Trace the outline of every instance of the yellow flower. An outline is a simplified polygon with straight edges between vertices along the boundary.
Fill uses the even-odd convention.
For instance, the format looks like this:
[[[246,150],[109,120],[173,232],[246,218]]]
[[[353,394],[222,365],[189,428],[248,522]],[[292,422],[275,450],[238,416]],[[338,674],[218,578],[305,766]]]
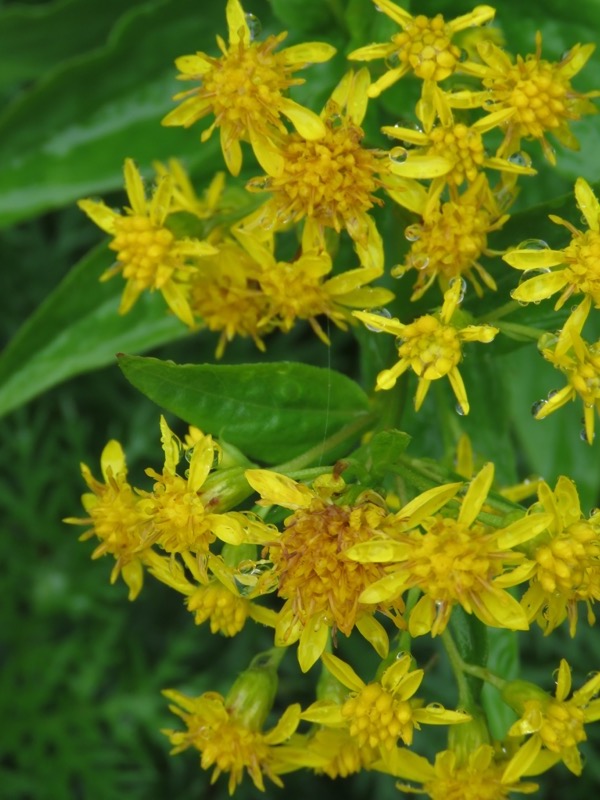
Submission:
[[[562,145],[571,149],[579,149],[579,144],[569,128],[569,121],[580,119],[582,115],[597,112],[589,98],[597,96],[598,92],[578,93],[571,85],[571,79],[583,68],[595,48],[593,44],[583,45],[577,44],[558,62],[549,62],[541,57],[542,40],[539,31],[536,35],[536,53],[526,57],[518,56],[515,62],[499,47],[488,41],[479,44],[478,50],[484,66],[473,65],[472,73],[481,79],[485,88],[480,94],[481,102],[492,115],[503,110],[511,113],[504,122],[505,136],[498,155],[509,155],[518,151],[522,138],[539,140],[546,157],[552,164],[556,163],[555,152],[545,136],[550,132]],[[471,93],[470,101],[475,96]]]
[[[518,779],[507,781],[503,779],[505,763],[496,760],[494,748],[490,745],[484,744],[479,746],[463,760],[454,750],[447,750],[437,753],[434,765],[417,755],[405,749],[399,749],[391,763],[391,771],[394,776],[420,783],[420,786],[398,784],[398,788],[404,792],[424,794],[433,800],[509,800],[513,792],[528,794],[535,792],[539,787],[532,783],[520,783]]]
[[[400,277],[411,269],[418,273],[411,300],[418,300],[437,280],[442,290],[446,291],[453,279],[467,278],[474,287],[478,297],[484,294],[478,278],[491,290],[496,290],[496,283],[479,261],[482,255],[495,255],[496,251],[490,250],[487,245],[488,234],[501,228],[508,219],[508,215],[503,215],[499,207],[496,196],[490,189],[484,176],[480,177],[464,192],[448,202],[442,202],[439,197],[432,196],[428,203],[421,221],[406,228],[405,236],[412,243],[404,263],[393,268],[391,274],[395,277]]]
[[[502,257],[511,266],[524,271],[524,276],[531,270],[538,273],[521,283],[510,295],[520,302],[536,302],[548,298],[562,290],[560,296],[555,305],[555,309],[560,309],[573,294],[583,294],[591,298],[596,308],[600,306],[600,205],[589,185],[583,178],[578,178],[575,184],[575,198],[589,229],[583,233],[567,221],[550,214],[551,221],[566,227],[573,234],[570,243],[561,250],[550,249],[542,242],[534,248],[528,246],[530,240]]]
[[[198,555],[205,555],[215,538],[234,544],[240,544],[245,536],[246,518],[240,513],[212,513],[208,508],[214,508],[214,499],[204,500],[202,488],[219,453],[218,447],[209,435],[202,435],[191,448],[184,448],[181,442],[170,429],[165,419],[161,416],[161,441],[165,457],[163,471],[159,473],[150,467],[145,472],[156,481],[151,492],[139,491],[141,497],[140,506],[148,521],[150,542],[157,544],[168,553],[179,553],[188,552]],[[186,462],[186,478],[177,474],[177,466],[185,452]]]
[[[558,337],[547,335],[541,337],[539,343],[543,357],[563,373],[568,382],[566,386],[550,393],[548,399],[534,404],[533,410],[535,419],[543,419],[579,395],[583,403],[584,411],[582,438],[591,445],[595,435],[595,409],[600,414],[600,341],[590,345],[583,340],[580,333],[591,308],[591,301],[588,296],[571,314]]]
[[[203,142],[209,138],[216,127],[220,128],[221,147],[227,167],[233,175],[238,175],[242,165],[242,153],[240,141],[249,141],[259,162],[266,168],[266,163],[272,163],[273,138],[287,132],[280,116],[285,116],[306,139],[315,139],[324,136],[324,125],[315,113],[284,96],[289,87],[303,83],[302,79],[294,78],[293,73],[313,63],[328,61],[336,51],[331,45],[323,43],[303,43],[275,52],[287,34],[272,35],[262,42],[253,40],[251,30],[239,0],[228,0],[226,10],[229,33],[228,47],[220,36],[216,39],[222,55],[216,58],[201,52],[180,57],[175,62],[180,72],[179,79],[199,82],[200,86],[175,95],[174,99],[185,101],[163,119],[162,125],[188,127],[211,113],[216,117],[211,125],[200,137]]]
[[[321,115],[325,126],[325,136],[318,140],[308,140],[298,134],[289,134],[279,146],[281,169],[266,168],[267,176],[251,180],[246,187],[251,191],[268,191],[273,195],[264,205],[240,223],[245,229],[270,232],[286,226],[290,223],[305,220],[306,236],[314,245],[311,249],[326,250],[325,230],[332,227],[337,233],[345,229],[353,240],[361,262],[366,267],[383,271],[383,248],[380,236],[368,212],[374,205],[383,203],[374,193],[383,185],[395,201],[419,213],[424,206],[427,195],[425,189],[411,178],[431,178],[447,172],[448,162],[443,156],[406,156],[404,151],[397,160],[393,151],[365,149],[361,144],[364,134],[360,126],[365,115],[368,101],[369,73],[365,69],[347,73],[332,94]]]
[[[250,337],[262,352],[266,348],[261,338],[274,329],[275,323],[270,317],[268,298],[261,289],[259,282],[264,268],[251,257],[249,253],[233,240],[227,239],[218,245],[216,255],[203,258],[198,263],[198,269],[190,278],[186,289],[189,305],[193,314],[201,319],[209,330],[220,332],[216,353],[216,358],[221,358],[227,345],[235,336]]]
[[[293,262],[278,261],[274,254],[274,239],[262,242],[251,234],[239,233],[239,240],[257,264],[261,264],[260,286],[269,307],[265,317],[270,325],[275,325],[285,332],[290,331],[297,319],[306,319],[322,341],[329,345],[329,338],[317,320],[317,316],[325,316],[341,329],[346,331],[348,322],[355,324],[349,308],[372,308],[382,306],[394,299],[393,293],[386,289],[365,286],[379,275],[379,271],[365,268],[350,270],[332,277],[328,277],[332,270],[332,259],[326,251],[307,250],[304,245],[310,246],[305,236],[301,253]]]
[[[382,507],[366,500],[349,505],[335,503],[335,495],[343,492],[345,485],[341,478],[323,476],[316,480],[312,489],[282,475],[264,470],[248,470],[245,475],[249,483],[261,496],[260,505],[275,505],[293,510],[293,514],[285,519],[285,531],[267,546],[278,583],[277,595],[285,600],[275,628],[276,645],[287,646],[299,640],[298,660],[302,670],[307,671],[318,659],[326,647],[330,631],[335,635],[338,630],[348,636],[355,627],[372,645],[382,658],[388,652],[388,638],[384,628],[373,616],[378,609],[400,624],[397,614],[403,610],[403,601],[382,605],[359,602],[359,597],[364,588],[383,574],[383,569],[375,565],[361,565],[346,558],[345,551],[357,542],[366,541],[381,527],[386,514]]]
[[[576,486],[567,478],[562,476],[558,479],[554,493],[546,483],[541,482],[538,491],[540,504],[543,510],[553,516],[547,532],[526,547],[537,569],[530,579],[530,587],[521,600],[529,621],[536,620],[547,636],[567,618],[571,636],[575,636],[578,618],[578,603],[586,603],[589,624],[593,625],[596,621],[591,605],[600,598],[600,515],[596,514],[587,519],[583,518]]]
[[[388,319],[372,313],[354,312],[355,316],[367,325],[371,330],[389,333],[399,337],[398,354],[400,359],[395,366],[378,374],[376,390],[391,390],[402,373],[411,368],[419,378],[414,407],[419,410],[425,398],[432,381],[448,376],[462,414],[468,414],[469,408],[465,387],[457,367],[462,358],[462,343],[472,341],[490,343],[499,331],[491,325],[469,325],[461,328],[451,322],[460,300],[463,289],[461,281],[456,279],[444,294],[444,302],[439,315],[423,315],[410,324],[404,324],[396,319]]]
[[[493,169],[517,175],[536,175],[536,170],[527,165],[496,156],[491,157],[486,154],[482,135],[500,125],[510,112],[502,110],[481,119],[469,126],[461,122],[448,125],[437,125],[427,133],[417,129],[406,128],[398,125],[392,126],[385,126],[381,129],[387,136],[419,149],[413,152],[425,155],[437,155],[446,158],[449,163],[447,173],[433,180],[431,189],[434,193],[448,183],[454,201],[458,199],[457,189],[466,181],[470,184],[477,180],[483,169]]]
[[[377,8],[399,25],[402,31],[393,35],[390,42],[365,46],[350,53],[349,58],[353,60],[366,61],[385,59],[388,70],[370,88],[369,95],[374,98],[409,72],[424,81],[420,105],[420,115],[426,130],[430,130],[437,114],[445,125],[451,121],[452,115],[443,93],[436,84],[457,72],[470,75],[476,65],[469,61],[462,61],[461,49],[451,40],[459,31],[486,23],[494,18],[495,11],[491,6],[481,5],[470,12],[447,22],[440,13],[431,19],[421,14],[413,16],[406,10],[390,0],[373,0]]]
[[[104,273],[100,280],[106,280],[121,271],[127,282],[118,312],[124,314],[128,312],[145,289],[160,290],[172,312],[187,325],[193,328],[194,320],[180,282],[195,269],[194,259],[216,252],[214,247],[206,242],[190,238],[177,239],[164,223],[171,210],[173,187],[171,177],[167,174],[162,176],[150,202],[146,197],[141,177],[132,160],[126,159],[124,168],[125,186],[131,207],[125,209],[125,214],[119,214],[108,208],[104,203],[90,200],[82,200],[77,204],[101,229],[113,236],[109,248],[117,252],[117,264]]]
[[[173,556],[167,557],[156,556],[149,566],[149,572],[156,578],[185,596],[188,610],[194,614],[197,626],[209,620],[211,634],[220,633],[227,637],[233,637],[243,629],[248,618],[264,625],[274,627],[277,616],[275,612],[253,602],[254,598],[264,593],[262,585],[258,584],[254,587],[245,586],[236,580],[236,570],[226,564],[221,556],[208,555],[205,563],[189,553],[182,553],[181,558],[196,582],[190,581],[182,566]]]
[[[330,779],[343,778],[371,767],[378,757],[377,752],[367,746],[360,746],[352,736],[347,728],[328,728],[323,726],[316,729],[304,742],[305,751],[320,758],[321,762],[315,769],[316,774],[326,774]]]
[[[68,518],[63,520],[69,524],[92,525],[79,539],[83,541],[95,536],[101,541],[91,556],[95,559],[107,554],[113,555],[116,562],[111,574],[111,584],[121,575],[129,589],[129,599],[134,600],[141,590],[143,583],[143,567],[151,548],[146,536],[147,520],[132,486],[128,483],[125,456],[119,441],[111,440],[103,449],[101,457],[101,467],[104,483],[97,480],[85,464],[81,465],[82,476],[92,492],[82,495],[82,504],[90,516],[86,518]]]
[[[501,529],[493,529],[477,520],[492,484],[494,472],[493,464],[488,463],[471,482],[456,519],[434,513],[458,492],[461,484],[451,484],[429,490],[416,498],[399,511],[387,526],[389,537],[354,546],[346,555],[360,562],[388,564],[387,575],[365,589],[360,598],[361,602],[390,602],[412,587],[418,587],[424,594],[411,611],[408,630],[413,637],[430,633],[435,636],[444,631],[454,606],[458,603],[468,614],[473,614],[487,626],[523,630],[529,628],[523,608],[505,589],[526,581],[532,571],[532,565],[514,548],[535,537],[546,528],[551,518],[549,514],[531,514]],[[424,533],[418,531],[417,526],[423,527]]]
[[[408,746],[412,743],[415,728],[419,731],[421,724],[445,725],[465,723],[471,719],[465,712],[448,710],[436,703],[423,707],[421,701],[414,697],[424,677],[423,669],[411,669],[411,656],[405,653],[383,672],[381,680],[365,683],[348,664],[330,653],[323,653],[322,660],[328,671],[351,691],[346,702],[338,703],[327,700],[318,700],[302,714],[302,718],[326,726],[345,727],[361,749],[365,749],[367,753],[378,751],[384,761],[392,754],[399,739]]]
[[[280,788],[283,784],[277,773],[285,771],[284,748],[277,747],[293,734],[300,720],[300,706],[296,704],[288,707],[274,728],[265,733],[253,720],[249,723],[237,711],[234,703],[215,692],[208,692],[194,699],[173,690],[167,690],[162,693],[176,705],[171,705],[170,710],[181,718],[187,727],[187,731],[164,730],[173,745],[172,754],[176,754],[192,746],[201,752],[201,768],[208,769],[214,766],[211,783],[215,782],[221,773],[229,773],[228,790],[231,795],[240,783],[246,770],[258,790],[265,791],[263,776],[267,777]]]
[[[521,681],[510,683],[503,691],[503,697],[521,717],[509,730],[509,737],[531,736],[511,759],[504,773],[503,780],[511,782],[519,779],[536,759],[542,750],[547,750],[563,763],[574,775],[581,775],[582,763],[577,744],[587,739],[584,724],[600,720],[600,700],[595,699],[600,689],[600,673],[595,674],[567,700],[571,690],[571,670],[566,660],[561,659],[556,685],[556,694],[553,698],[537,687]]]

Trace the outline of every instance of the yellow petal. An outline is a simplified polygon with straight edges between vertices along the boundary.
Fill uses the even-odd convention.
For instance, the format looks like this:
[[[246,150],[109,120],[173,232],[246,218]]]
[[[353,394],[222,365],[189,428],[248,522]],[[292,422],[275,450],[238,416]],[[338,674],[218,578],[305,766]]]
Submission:
[[[480,512],[490,490],[494,476],[494,463],[488,462],[472,480],[463,501],[460,512],[458,517],[458,521],[466,526],[470,526],[474,521]]]
[[[384,180],[384,187],[390,197],[400,205],[417,214],[422,214],[428,201],[428,193],[424,186],[413,180],[399,177],[401,176],[391,175]]]
[[[137,214],[144,215],[147,213],[147,203],[143,184],[141,176],[133,160],[127,157],[124,166],[125,188],[133,211]]]
[[[454,711],[443,708],[436,704],[432,704],[422,708],[413,710],[413,718],[418,722],[437,725],[456,724],[464,723],[468,722],[472,719],[470,715],[460,711]]]
[[[483,610],[479,605],[474,606],[474,614],[486,624],[513,630],[528,630],[529,626],[524,610],[518,602],[506,591],[501,589],[494,591],[482,591],[478,596],[483,606]]]
[[[109,474],[115,477],[118,475],[127,476],[127,470],[124,451],[120,443],[116,440],[110,440],[105,446],[102,452],[100,461],[102,474],[106,483],[108,482]]]
[[[186,55],[179,57],[175,60],[175,65],[180,72],[191,77],[200,76],[208,72],[214,68],[212,64],[203,53],[199,52],[193,55]]]
[[[496,541],[498,548],[502,550],[515,548],[538,535],[548,528],[553,520],[553,514],[531,514],[511,524],[499,532]]]
[[[122,566],[121,574],[124,580],[129,589],[128,600],[132,601],[136,599],[142,589],[143,583],[143,570],[141,562],[137,559],[136,559]]]
[[[365,687],[365,683],[349,665],[341,659],[330,653],[324,653],[322,657],[322,661],[329,673],[350,690],[354,692],[359,692]]]
[[[165,174],[160,179],[149,205],[149,216],[152,222],[158,226],[162,226],[167,215],[168,215],[173,193],[173,185],[171,175]]]
[[[197,492],[204,483],[213,466],[215,455],[215,447],[211,436],[207,435],[195,444],[189,466],[188,479],[188,488],[192,491]]]
[[[406,160],[399,163],[394,161],[392,156],[390,159],[389,169],[396,175],[407,178],[414,178],[427,179],[445,175],[452,169],[453,163],[447,159],[441,156],[431,155],[409,155]]]
[[[317,140],[323,138],[326,134],[326,128],[322,119],[312,111],[288,98],[282,98],[279,104],[279,109],[283,115],[287,117],[301,136],[308,140]]]
[[[186,295],[181,286],[172,281],[167,281],[161,288],[161,292],[171,311],[185,324],[191,328],[195,326],[195,320]]]
[[[344,724],[344,718],[341,713],[341,706],[337,703],[326,700],[317,700],[306,709],[301,715],[301,719],[317,724],[321,724],[334,726],[338,726]],[[357,692],[364,687],[362,682]],[[325,661],[325,653],[322,661]]]
[[[384,601],[393,600],[400,596],[406,587],[408,579],[407,575],[402,572],[388,575],[380,579],[365,589],[359,597],[359,602],[365,604],[377,604]]]
[[[412,609],[408,624],[409,633],[414,637],[425,635],[431,632],[436,618],[436,608],[434,600],[427,595],[423,595]]]
[[[406,560],[411,551],[411,547],[407,544],[390,540],[371,540],[373,541],[364,542],[357,544],[344,551],[344,555],[352,560],[362,563],[383,563]]]
[[[402,67],[390,70],[383,74],[378,80],[371,84],[368,91],[369,97],[374,98],[378,97],[383,91],[391,86],[399,80],[409,71],[407,66],[402,66]]]
[[[463,380],[458,369],[453,367],[448,374],[448,378],[454,393],[457,400],[457,405],[460,406],[460,410],[463,415],[468,415],[470,408]]]
[[[290,46],[282,51],[279,56],[286,65],[294,65],[303,64],[308,65],[314,63],[321,63],[326,61],[333,57],[337,51],[335,47],[329,44],[320,42],[308,42]]]
[[[351,52],[348,56],[348,60],[366,61],[387,58],[394,49],[393,44],[387,42],[385,43],[371,44],[357,49]]]
[[[411,22],[413,19],[412,15],[406,10],[390,0],[374,0],[377,9],[385,14],[402,27]]]
[[[356,627],[361,634],[373,647],[377,653],[382,659],[387,657],[389,649],[389,639],[385,629],[371,614],[365,614],[358,617],[356,621]]]
[[[178,126],[189,127],[196,121],[207,115],[212,109],[212,99],[208,98],[203,98],[191,97],[166,115],[161,121],[161,125],[166,126]]]
[[[514,249],[502,256],[503,260],[511,266],[521,270],[538,269],[556,266],[565,263],[565,256],[563,251],[559,250],[544,249],[540,250],[520,249]]]
[[[233,45],[237,44],[241,40],[247,44],[250,40],[250,34],[245,13],[239,0],[228,0],[226,8],[226,17],[228,26],[229,38],[229,43]]]
[[[578,206],[585,218],[590,229],[594,231],[599,231],[600,221],[600,204],[598,200],[587,182],[582,178],[578,178],[575,184],[575,194]]]
[[[510,784],[518,782],[521,776],[525,774],[530,766],[535,760],[541,749],[541,740],[539,736],[534,735],[522,745],[509,762],[502,776],[502,783],[506,784]]]
[[[394,516],[394,521],[401,523],[401,530],[405,531],[418,525],[426,518],[433,515],[455,496],[463,485],[462,481],[447,484],[427,490],[419,495],[408,503]]]
[[[481,4],[468,13],[451,20],[446,23],[446,29],[452,33],[462,30],[469,27],[475,27],[480,26],[493,19],[495,15],[495,10],[493,7]]]
[[[220,539],[228,544],[237,545],[242,544],[245,540],[244,533],[241,525],[235,517],[231,514],[216,514],[212,515],[207,515],[207,519],[210,521],[212,533]]]
[[[262,498],[261,505],[279,505],[291,509],[303,508],[309,506],[313,498],[313,494],[308,487],[278,473],[260,469],[252,469],[245,472],[246,479],[252,488],[260,494]]]
[[[274,728],[265,735],[265,740],[268,744],[275,745],[280,744],[290,738],[297,728],[301,718],[301,707],[299,703],[295,703],[288,707],[284,712],[282,716]]]
[[[282,175],[284,168],[284,159],[280,152],[272,141],[258,130],[253,127],[249,129],[249,136],[252,147],[257,160],[267,174],[274,177],[278,177]]]
[[[78,202],[77,205],[100,229],[110,234],[114,234],[115,230],[115,221],[120,215],[115,213],[102,202],[86,199]]]
[[[511,292],[511,297],[519,301],[528,302],[534,302],[549,298],[570,282],[566,269],[560,271],[545,273],[526,280]]]
[[[232,175],[237,176],[241,170],[242,162],[242,152],[239,140],[234,138],[232,132],[227,129],[225,125],[221,129],[220,140],[223,156],[227,167]]]
[[[354,311],[353,315],[370,328],[374,329],[378,332],[383,332],[400,335],[406,326],[393,318],[391,319],[374,313]]]

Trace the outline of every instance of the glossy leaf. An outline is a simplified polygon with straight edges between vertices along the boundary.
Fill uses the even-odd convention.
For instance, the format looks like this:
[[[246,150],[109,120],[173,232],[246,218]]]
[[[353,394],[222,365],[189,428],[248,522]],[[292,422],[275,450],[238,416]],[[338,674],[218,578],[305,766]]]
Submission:
[[[180,365],[151,358],[143,358],[126,355],[120,358],[119,365],[129,381],[158,405],[189,423],[238,447],[249,457],[271,464],[287,461],[317,445],[344,426],[366,414],[368,407],[368,398],[356,383],[336,371],[290,362],[234,365]]]
[[[0,356],[0,415],[7,413],[41,392],[74,375],[106,365],[113,361],[116,353],[125,349],[140,352],[186,335],[187,330],[180,321],[168,313],[164,300],[159,294],[143,295],[128,315],[120,316],[117,310],[124,283],[119,277],[99,284],[99,277],[112,262],[112,254],[102,244],[78,263],[28,320]]]

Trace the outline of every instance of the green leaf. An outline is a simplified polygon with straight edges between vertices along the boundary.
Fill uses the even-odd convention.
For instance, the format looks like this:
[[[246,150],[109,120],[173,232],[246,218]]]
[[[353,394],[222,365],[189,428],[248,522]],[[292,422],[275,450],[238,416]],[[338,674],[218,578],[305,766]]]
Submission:
[[[58,64],[103,44],[114,23],[126,9],[140,4],[143,0],[131,0],[125,6],[121,0],[103,0],[102,4],[94,0],[60,0],[56,2],[33,6],[20,4],[3,9],[0,13],[0,40],[2,44],[2,69],[0,73],[0,86],[4,87],[12,82],[38,78]]]
[[[134,157],[146,169],[153,160],[164,160],[175,153],[186,159],[190,168],[205,177],[213,173],[219,145],[217,133],[207,145],[199,146],[199,132],[160,126],[161,118],[174,107],[172,96],[181,88],[176,79],[175,57],[200,50],[216,53],[215,33],[226,31],[223,6],[217,3],[203,6],[201,13],[192,4],[164,0],[129,9],[114,27],[105,46],[73,58],[50,73],[33,88],[19,96],[0,116],[0,140],[2,144],[3,190],[0,196],[0,225],[7,225],[49,209],[62,206],[87,195],[122,187],[122,165],[126,156]]]
[[[0,415],[7,413],[41,392],[74,375],[92,370],[111,362],[117,352],[127,349],[140,352],[186,335],[187,331],[180,321],[168,314],[164,299],[158,294],[142,296],[128,315],[118,315],[119,300],[124,285],[120,277],[100,284],[99,277],[112,262],[113,257],[103,244],[92,251],[78,263],[24,325],[0,356]]]
[[[320,27],[326,26],[332,22],[332,13],[331,4],[322,0],[269,0],[276,16],[286,27],[296,32],[307,32]]]
[[[402,453],[406,450],[411,438],[408,434],[398,430],[389,430],[376,433],[368,442],[357,449],[346,461],[348,468],[344,470],[344,477],[356,474],[361,483],[369,485],[379,485],[382,478],[388,474],[390,468],[397,464]]]
[[[346,425],[365,415],[368,409],[368,398],[357,384],[343,375],[331,370],[290,362],[235,365],[178,365],[153,358],[143,358],[126,355],[119,358],[119,365],[128,380],[150,399],[187,422],[227,441],[240,448],[248,457],[270,464],[274,464],[290,460],[320,443]]]
[[[466,613],[462,607],[458,606],[453,609],[449,624],[450,632],[462,660],[472,665],[485,666],[488,658],[488,628],[473,615]],[[482,681],[471,676],[466,676],[475,700],[478,700],[482,690]]]

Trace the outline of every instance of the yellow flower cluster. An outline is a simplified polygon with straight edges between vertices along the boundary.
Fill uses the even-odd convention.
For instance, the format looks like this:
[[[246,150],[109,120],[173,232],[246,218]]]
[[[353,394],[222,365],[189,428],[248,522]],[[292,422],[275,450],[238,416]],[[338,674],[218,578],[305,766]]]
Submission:
[[[453,640],[454,626],[524,632],[536,624],[547,636],[564,623],[575,637],[581,605],[594,626],[594,603],[600,599],[600,512],[583,515],[576,485],[568,478],[494,489],[495,467],[490,461],[476,472],[469,442],[461,438],[454,472],[395,455],[387,460],[384,474],[352,457],[328,467],[262,469],[192,426],[182,441],[161,417],[162,470],[146,469],[151,488],[130,485],[123,447],[111,440],[101,454],[101,481],[83,464],[85,517],[65,520],[88,528],[81,538],[98,540],[92,558],[113,555],[112,583],[121,575],[134,600],[147,573],[180,594],[196,623],[228,638],[239,635],[249,619],[273,630],[273,649],[256,657],[225,696],[211,690],[193,698],[171,689],[165,692],[185,729],[165,731],[176,753],[191,747],[199,751],[202,768],[226,774],[231,794],[247,773],[257,789],[295,769],[308,768],[335,778],[369,768],[409,782],[398,787],[439,800],[503,800],[514,792],[533,793],[538,785],[527,781],[561,761],[577,776],[583,767],[577,745],[586,739],[585,725],[600,719],[600,679],[594,674],[571,698],[571,668],[561,661],[555,698],[526,681],[509,681],[465,660]],[[126,283],[119,311],[126,314],[145,291],[160,291],[172,313],[191,329],[203,327],[218,334],[217,358],[235,336],[248,337],[263,351],[267,335],[305,321],[324,344],[329,344],[329,322],[343,330],[361,321],[371,333],[394,335],[397,363],[377,362],[376,390],[390,390],[415,373],[414,410],[421,410],[433,382],[447,376],[461,417],[471,410],[460,368],[464,347],[491,342],[511,329],[502,316],[558,294],[555,310],[579,295],[582,300],[556,334],[534,330],[542,356],[564,375],[567,384],[534,407],[539,420],[578,397],[584,402],[584,439],[592,445],[596,410],[600,413],[600,342],[589,343],[581,335],[593,308],[600,308],[600,204],[584,178],[576,180],[575,196],[588,230],[552,216],[572,237],[562,250],[532,239],[504,253],[487,241],[506,224],[521,178],[537,174],[521,143],[535,141],[551,164],[557,160],[547,136],[572,149],[578,146],[568,124],[593,111],[594,92],[578,93],[570,83],[591,56],[593,45],[575,45],[557,64],[543,58],[539,33],[533,55],[511,57],[488,29],[496,10],[484,4],[453,20],[410,13],[392,0],[373,0],[395,29],[388,42],[365,43],[350,53],[350,60],[375,64],[345,72],[318,113],[290,98],[300,69],[332,59],[335,47],[314,41],[280,49],[285,33],[258,38],[239,0],[226,0],[228,42],[217,36],[220,56],[200,52],[177,59],[180,80],[192,82],[162,124],[187,127],[211,116],[202,143],[218,128],[223,159],[232,176],[240,175],[247,147],[263,173],[247,179],[244,191],[228,189],[220,172],[199,197],[181,163],[156,164],[157,186],[148,194],[133,160],[124,162],[128,205],[120,214],[98,201],[82,200],[79,207],[108,235],[117,261],[101,279],[121,273]],[[415,124],[384,125],[388,147],[371,145],[370,103],[402,79],[420,81]],[[275,702],[278,662],[293,650],[302,673],[320,668],[314,703],[289,705],[273,728],[264,729]],[[412,651],[415,639],[440,638],[458,682],[457,709],[442,707]],[[491,733],[471,681],[489,681],[519,718],[498,742]],[[368,680],[331,649],[346,645],[341,636],[366,639],[381,663]],[[499,293],[515,273],[488,258],[499,256],[525,277],[502,308],[475,317],[484,289]],[[407,242],[385,253],[377,209],[388,202],[401,220]],[[449,725],[448,746],[431,762],[418,754],[422,726]],[[413,289],[371,285],[409,275]],[[427,307],[416,306],[427,294],[438,298]],[[537,494],[529,508],[516,503]],[[397,301],[396,317],[384,307]],[[255,508],[244,501],[256,492]]]

